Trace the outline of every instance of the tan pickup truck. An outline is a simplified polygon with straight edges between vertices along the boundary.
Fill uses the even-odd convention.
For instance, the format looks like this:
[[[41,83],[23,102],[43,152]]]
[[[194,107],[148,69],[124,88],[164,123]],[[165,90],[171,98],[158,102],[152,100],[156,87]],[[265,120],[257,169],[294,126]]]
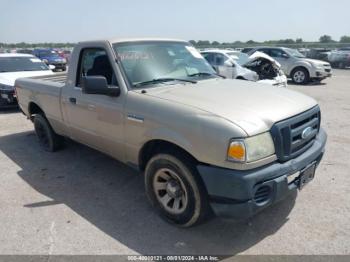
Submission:
[[[152,204],[165,219],[181,226],[190,226],[204,220],[210,212],[239,219],[249,217],[283,198],[293,191],[303,188],[305,184],[314,178],[315,170],[323,155],[326,142],[326,134],[320,126],[321,117],[320,109],[315,100],[299,93],[266,85],[239,80],[225,79],[219,76],[194,47],[186,41],[166,39],[112,39],[114,40],[84,42],[77,44],[73,52],[67,76],[62,74],[44,77],[25,78],[17,80],[15,85],[20,107],[26,116],[33,121],[39,141],[46,151],[55,151],[63,145],[64,137],[68,137],[105,153],[144,172],[146,193]]]

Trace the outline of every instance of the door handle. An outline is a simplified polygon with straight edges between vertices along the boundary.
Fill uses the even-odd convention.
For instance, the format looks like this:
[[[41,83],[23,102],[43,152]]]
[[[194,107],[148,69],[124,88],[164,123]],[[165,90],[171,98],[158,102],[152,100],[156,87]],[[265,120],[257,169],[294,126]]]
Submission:
[[[70,97],[69,100],[70,103],[75,104],[76,104],[77,101],[76,98],[72,97]]]

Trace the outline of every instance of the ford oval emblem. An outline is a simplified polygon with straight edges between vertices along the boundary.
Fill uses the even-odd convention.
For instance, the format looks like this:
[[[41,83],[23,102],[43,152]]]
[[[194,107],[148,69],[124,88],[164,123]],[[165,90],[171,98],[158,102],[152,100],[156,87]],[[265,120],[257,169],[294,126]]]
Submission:
[[[308,127],[304,129],[301,134],[302,139],[304,139],[308,138],[311,134],[313,130],[313,129],[312,127]]]

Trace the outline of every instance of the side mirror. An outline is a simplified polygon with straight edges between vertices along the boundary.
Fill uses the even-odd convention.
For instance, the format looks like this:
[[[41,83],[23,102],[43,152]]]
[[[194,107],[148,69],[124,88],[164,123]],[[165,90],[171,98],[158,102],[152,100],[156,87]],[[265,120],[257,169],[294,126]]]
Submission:
[[[235,67],[235,64],[231,61],[228,60],[224,62],[224,66],[229,67]]]
[[[50,70],[54,70],[56,67],[55,66],[50,64],[49,66],[48,64],[48,66]]]
[[[285,53],[283,53],[282,56],[282,58],[288,59],[289,57],[289,55]]]
[[[113,96],[115,97],[120,95],[120,88],[118,87],[109,87],[107,81],[107,79],[103,76],[86,76],[82,77],[82,82],[81,84],[83,93],[88,94],[95,94]]]

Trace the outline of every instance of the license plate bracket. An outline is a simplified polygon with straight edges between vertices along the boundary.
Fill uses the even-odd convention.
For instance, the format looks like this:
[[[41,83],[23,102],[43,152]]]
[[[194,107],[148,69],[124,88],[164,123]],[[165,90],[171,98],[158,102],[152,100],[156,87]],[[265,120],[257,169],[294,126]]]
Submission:
[[[298,182],[298,186],[299,190],[302,190],[306,184],[308,184],[312,179],[313,181],[314,175],[315,177],[316,162],[314,162],[301,171]]]

